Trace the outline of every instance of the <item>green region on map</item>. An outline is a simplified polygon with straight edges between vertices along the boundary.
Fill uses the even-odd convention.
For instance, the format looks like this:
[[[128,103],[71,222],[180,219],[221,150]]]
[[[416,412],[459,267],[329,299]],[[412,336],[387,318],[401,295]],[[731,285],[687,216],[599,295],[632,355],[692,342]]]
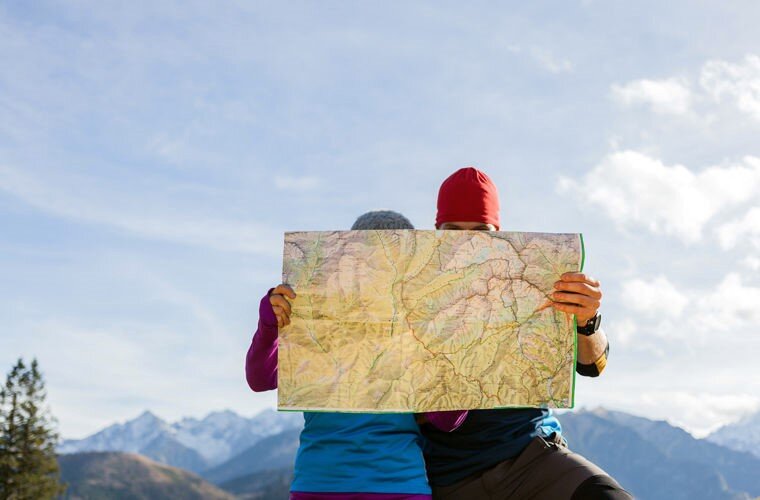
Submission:
[[[573,406],[575,358],[575,330],[573,316],[552,309],[549,295],[562,273],[581,270],[583,259],[582,237],[578,234],[457,231],[382,230],[372,231],[286,232],[282,281],[291,285],[298,295],[292,302],[291,324],[279,331],[278,388],[280,410],[406,412],[517,407],[544,407],[565,408]]]

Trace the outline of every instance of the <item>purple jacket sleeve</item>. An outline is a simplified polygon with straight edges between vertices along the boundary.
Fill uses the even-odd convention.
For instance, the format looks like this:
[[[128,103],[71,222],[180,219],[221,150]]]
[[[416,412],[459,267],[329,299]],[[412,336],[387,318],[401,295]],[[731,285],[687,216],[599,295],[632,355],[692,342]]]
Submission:
[[[258,328],[254,335],[246,356],[245,370],[247,383],[252,390],[258,392],[277,389],[278,330],[277,320],[269,299],[269,292],[260,301]]]
[[[452,411],[448,411],[428,412],[424,413],[425,420],[438,429],[445,432],[451,432],[455,430],[463,424],[468,414],[468,410],[456,410]]]

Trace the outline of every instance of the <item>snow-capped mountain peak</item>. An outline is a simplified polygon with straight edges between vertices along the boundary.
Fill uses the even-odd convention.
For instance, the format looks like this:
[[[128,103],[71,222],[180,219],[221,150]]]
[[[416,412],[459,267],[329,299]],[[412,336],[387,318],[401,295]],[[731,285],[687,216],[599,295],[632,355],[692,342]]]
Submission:
[[[241,416],[230,410],[211,412],[202,419],[185,417],[171,425],[150,411],[145,411],[135,418],[124,423],[114,424],[84,439],[76,440],[65,440],[58,448],[58,453],[73,453],[87,451],[119,451],[141,453],[160,461],[165,461],[170,449],[174,457],[180,450],[194,457],[184,457],[194,463],[204,462],[206,466],[213,466],[225,461],[264,438],[289,429],[300,427],[303,421],[300,413],[279,413],[271,409],[263,411],[251,418]]]
[[[735,422],[724,426],[711,433],[706,439],[710,441],[737,451],[741,451],[748,452],[760,457],[760,428],[757,424],[760,420],[760,411],[746,415]]]
[[[59,453],[70,453],[82,451],[113,451],[138,452],[161,434],[169,431],[169,425],[164,421],[149,411],[145,411],[137,417],[122,424],[114,424],[91,436],[80,440],[65,440],[58,448]]]

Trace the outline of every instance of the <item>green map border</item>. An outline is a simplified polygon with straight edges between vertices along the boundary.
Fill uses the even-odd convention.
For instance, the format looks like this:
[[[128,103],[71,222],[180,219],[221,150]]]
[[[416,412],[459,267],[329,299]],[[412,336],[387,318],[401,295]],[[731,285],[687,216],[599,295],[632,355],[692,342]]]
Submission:
[[[574,409],[575,407],[576,372],[578,344],[577,333],[577,319],[575,315],[573,315],[573,321],[575,330],[574,341],[573,375],[571,397],[571,401],[568,409]],[[585,259],[586,255],[584,238],[582,233],[577,233],[579,234],[581,250],[581,260],[579,272],[583,272],[585,264]]]

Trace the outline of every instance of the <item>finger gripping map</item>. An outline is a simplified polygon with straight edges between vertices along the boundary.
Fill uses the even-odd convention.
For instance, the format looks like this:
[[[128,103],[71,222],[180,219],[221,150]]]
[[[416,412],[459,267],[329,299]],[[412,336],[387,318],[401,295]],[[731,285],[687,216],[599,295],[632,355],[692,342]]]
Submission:
[[[407,412],[518,407],[573,407],[575,360],[575,329],[573,316],[552,309],[550,295],[562,273],[582,270],[583,246],[580,234],[561,234],[458,231],[380,230],[376,231],[286,232],[282,282],[290,284],[298,295],[292,302],[291,324],[279,331],[278,388],[280,410]]]

